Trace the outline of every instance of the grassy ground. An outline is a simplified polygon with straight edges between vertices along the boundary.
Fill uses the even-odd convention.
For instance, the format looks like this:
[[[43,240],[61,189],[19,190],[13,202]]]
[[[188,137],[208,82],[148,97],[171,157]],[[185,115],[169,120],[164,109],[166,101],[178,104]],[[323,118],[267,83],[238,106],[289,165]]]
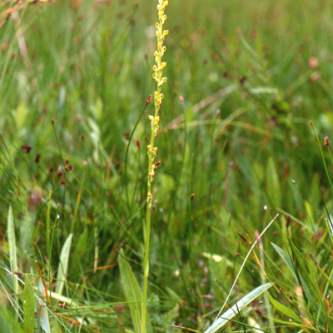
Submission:
[[[329,0],[231,1],[210,0],[169,1],[166,26],[170,32],[166,40],[167,44],[164,93],[159,134],[156,139],[161,166],[157,169],[154,184],[155,197],[152,223],[149,297],[149,318],[154,332],[181,332],[173,324],[202,332],[211,325],[227,297],[237,275],[241,271],[225,310],[257,287],[269,281],[273,283],[268,302],[267,295],[258,298],[223,328],[227,331],[302,332],[329,332],[332,321],[330,298],[332,265],[330,234],[324,220],[333,209],[332,188],[325,171],[326,160],[329,176],[333,173],[330,155],[323,143],[324,136],[331,136],[333,121],[333,15]],[[53,332],[124,332],[128,329],[134,330],[130,312],[133,302],[127,291],[126,275],[120,275],[118,262],[128,268],[128,262],[141,287],[144,249],[143,228],[145,209],[147,169],[146,137],[150,135],[148,115],[154,111],[152,103],[143,111],[146,99],[155,90],[152,72],[155,41],[156,1],[143,0],[137,3],[121,0],[107,2],[82,0],[75,9],[69,1],[25,5],[11,16],[1,15],[3,24],[0,30],[0,112],[1,148],[0,173],[1,301],[0,332],[27,330],[26,309],[18,308],[30,297],[20,281],[16,287],[20,296],[12,295],[16,280],[10,273],[15,248],[17,252],[17,269],[37,287],[40,275],[35,260],[39,265],[46,288],[62,294],[65,299],[52,298],[47,311],[38,305],[35,331],[47,330],[46,312]],[[241,268],[257,232],[261,233],[278,212],[280,216],[272,224]],[[66,262],[66,254],[69,261],[65,282],[61,288],[58,264]],[[0,5],[1,13],[14,6],[13,2],[3,1]],[[13,242],[11,224],[15,223],[16,247]],[[311,128],[310,121],[318,134],[320,146]],[[138,122],[131,141],[127,140]]]

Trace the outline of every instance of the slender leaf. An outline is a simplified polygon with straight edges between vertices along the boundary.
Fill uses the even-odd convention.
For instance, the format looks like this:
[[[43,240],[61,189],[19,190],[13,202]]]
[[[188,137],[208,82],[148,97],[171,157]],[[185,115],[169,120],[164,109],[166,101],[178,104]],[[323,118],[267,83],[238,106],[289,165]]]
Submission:
[[[35,309],[35,298],[34,291],[32,285],[28,276],[26,276],[25,280],[25,284],[23,297],[24,301],[23,307],[24,313],[24,325],[23,323],[24,331],[26,333],[34,333],[34,329]]]
[[[22,328],[19,324],[16,317],[14,316],[10,310],[2,305],[0,305],[0,332],[3,333],[25,333]]]
[[[297,314],[292,310],[286,306],[282,304],[277,301],[268,293],[268,296],[270,301],[275,308],[283,314],[290,318],[296,322],[300,323],[302,322]]]
[[[130,266],[124,257],[123,250],[120,250],[118,260],[120,271],[121,278],[126,298],[126,299],[129,304],[130,311],[133,325],[136,333],[139,333],[140,329],[142,310],[141,312],[142,302],[142,293],[140,287]],[[152,331],[148,312],[147,315],[147,331],[150,332]]]
[[[51,333],[50,325],[49,320],[47,309],[46,307],[41,307],[40,316],[40,325],[42,328],[46,333]]]
[[[15,231],[15,226],[12,208],[11,205],[9,208],[7,225],[8,231],[9,254],[10,256],[10,267],[12,272],[18,271],[17,260],[16,242]],[[17,294],[18,290],[18,282],[14,275],[13,278],[13,285],[14,293]]]
[[[163,325],[164,331],[167,332],[172,330],[173,332],[172,326],[171,326],[174,320],[178,317],[179,313],[179,306],[177,303],[176,306],[172,309],[166,313],[161,316],[161,320]]]
[[[259,287],[258,287],[244,297],[239,301],[231,308],[228,310],[223,314],[216,320],[214,322],[205,332],[206,333],[212,333],[216,332],[221,328],[227,324],[233,318],[238,315],[238,313],[264,292],[270,288],[273,284],[272,283],[268,283]]]
[[[129,303],[129,305],[132,321],[136,332],[138,333],[141,321],[141,314],[142,294],[138,283],[128,263],[124,258],[122,249],[119,254],[118,260],[121,278],[126,298]]]
[[[64,282],[66,279],[68,268],[69,259],[71,246],[72,238],[73,234],[70,234],[66,240],[61,252],[59,266],[58,265],[57,281],[56,288],[55,292],[60,295],[61,295],[63,290],[64,284]]]
[[[41,297],[39,303],[39,319],[40,325],[45,332],[47,333],[51,333],[50,324],[47,309],[45,301],[45,297],[46,297],[45,293],[44,286],[41,279],[39,281],[39,292]]]
[[[272,203],[277,207],[281,207],[281,194],[279,180],[274,161],[272,157],[270,157],[268,161],[267,168],[267,187],[268,193]]]
[[[298,282],[297,277],[295,273],[294,266],[290,257],[284,250],[277,245],[273,243],[271,243],[274,248],[278,253],[283,260],[287,265],[289,269],[293,275],[296,281],[297,282]]]

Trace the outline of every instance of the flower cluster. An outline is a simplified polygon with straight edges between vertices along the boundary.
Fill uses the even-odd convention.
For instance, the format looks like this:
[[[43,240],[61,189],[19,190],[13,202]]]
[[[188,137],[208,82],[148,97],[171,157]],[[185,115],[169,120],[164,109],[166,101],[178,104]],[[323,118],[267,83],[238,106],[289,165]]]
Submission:
[[[160,91],[161,86],[166,82],[167,78],[163,76],[163,70],[166,66],[166,62],[162,62],[163,56],[166,50],[166,46],[163,45],[164,40],[167,34],[168,34],[168,30],[163,30],[163,26],[167,17],[164,13],[165,8],[168,4],[168,1],[160,0],[157,6],[158,11],[159,21],[155,25],[156,29],[157,45],[157,49],[154,54],[156,65],[153,66],[153,72],[154,70],[153,78],[157,83],[157,90],[154,94],[155,108],[155,112],[160,108],[161,102],[163,98],[163,94]]]
[[[158,0],[158,5],[157,5],[159,21],[155,25],[156,29],[157,45],[157,49],[154,53],[155,60],[155,64],[153,67],[153,79],[156,81],[157,85],[156,91],[154,93],[154,101],[155,111],[154,116],[149,114],[149,119],[151,122],[151,137],[150,144],[147,146],[149,159],[148,180],[148,195],[147,197],[148,203],[151,199],[151,191],[150,193],[151,184],[153,181],[153,177],[155,173],[154,169],[156,168],[154,161],[157,151],[157,147],[154,147],[154,138],[156,137],[159,127],[159,112],[161,105],[163,97],[164,97],[161,91],[161,86],[167,81],[167,77],[163,77],[163,70],[166,66],[166,62],[161,61],[166,50],[166,48],[163,44],[165,38],[168,33],[168,30],[163,30],[163,26],[167,17],[164,12],[165,9],[168,4],[168,0]]]

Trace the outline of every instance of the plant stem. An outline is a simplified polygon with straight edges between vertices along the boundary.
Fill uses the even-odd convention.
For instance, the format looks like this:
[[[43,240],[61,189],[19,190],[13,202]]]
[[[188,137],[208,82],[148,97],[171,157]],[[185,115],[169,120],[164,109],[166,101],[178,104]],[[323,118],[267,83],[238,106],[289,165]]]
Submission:
[[[163,68],[167,65],[162,59],[167,47],[163,46],[163,42],[168,32],[167,30],[163,30],[164,23],[167,17],[164,13],[165,8],[168,4],[168,0],[158,0],[157,10],[158,8],[158,21],[155,25],[156,29],[157,45],[157,49],[154,53],[156,63],[153,67],[154,72],[153,77],[157,84],[154,94],[154,103],[155,109],[154,116],[149,115],[149,119],[151,122],[151,134],[150,143],[147,147],[148,151],[148,170],[147,193],[147,204],[146,223],[144,231],[145,252],[144,259],[144,283],[142,301],[142,308],[141,333],[146,333],[147,302],[148,281],[149,275],[149,263],[150,241],[151,216],[152,204],[152,185],[154,174],[155,174],[154,170],[157,166],[154,162],[158,148],[154,146],[154,141],[159,128],[159,112],[164,95],[161,92],[162,85],[167,81],[166,77],[163,77]]]

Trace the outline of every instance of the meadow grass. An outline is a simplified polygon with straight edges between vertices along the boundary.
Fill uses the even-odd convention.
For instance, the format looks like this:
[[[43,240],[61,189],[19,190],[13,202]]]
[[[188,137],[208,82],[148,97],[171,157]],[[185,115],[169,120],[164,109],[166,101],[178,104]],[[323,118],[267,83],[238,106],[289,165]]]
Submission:
[[[291,332],[330,332],[332,321],[330,296],[332,288],[332,223],[330,216],[333,206],[329,177],[333,174],[329,147],[323,146],[325,137],[330,138],[332,125],[333,72],[332,11],[329,1],[231,1],[170,1],[165,26],[171,32],[164,41],[168,49],[163,59],[167,64],[162,75],[169,79],[163,86],[164,96],[157,135],[159,168],[153,182],[150,241],[150,271],[147,286],[147,332],[181,332],[181,327],[212,332],[219,324],[224,331]],[[23,3],[14,16],[7,15],[16,2],[4,0],[0,5],[0,103],[1,252],[0,295],[0,332],[112,332],[141,331],[143,278],[145,247],[143,224],[146,218],[148,143],[151,125],[147,115],[155,113],[153,103],[146,103],[147,97],[154,94],[156,82],[151,78],[156,46],[156,2],[145,0],[136,3],[123,0],[105,1]],[[215,320],[219,311],[232,321]],[[310,120],[318,136],[311,131]],[[262,237],[257,237],[269,225]]]

